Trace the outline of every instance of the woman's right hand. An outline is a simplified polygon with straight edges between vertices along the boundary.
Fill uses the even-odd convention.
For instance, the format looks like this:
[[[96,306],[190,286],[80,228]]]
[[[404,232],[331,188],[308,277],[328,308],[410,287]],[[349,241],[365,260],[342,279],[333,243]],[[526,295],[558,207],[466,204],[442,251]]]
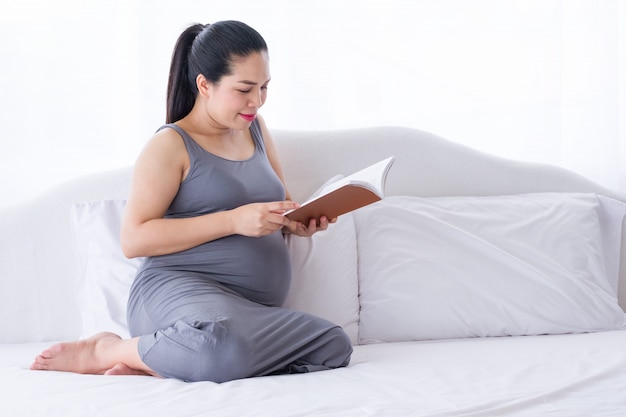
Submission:
[[[268,235],[282,229],[284,226],[288,226],[291,221],[283,215],[285,212],[299,207],[298,203],[291,201],[275,201],[277,202],[257,203],[253,203],[241,206],[232,210],[230,220],[233,233],[251,237],[258,237]]]

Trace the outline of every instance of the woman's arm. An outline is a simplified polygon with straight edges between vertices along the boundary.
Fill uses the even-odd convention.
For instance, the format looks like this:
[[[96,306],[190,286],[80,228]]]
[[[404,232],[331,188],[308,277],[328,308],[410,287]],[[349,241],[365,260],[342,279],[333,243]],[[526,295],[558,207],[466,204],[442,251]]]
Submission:
[[[131,188],[124,215],[121,232],[121,243],[123,252],[127,257],[148,256],[176,252],[199,244],[211,238],[205,229],[209,230],[217,236],[229,233],[225,228],[227,222],[215,222],[219,229],[208,227],[202,223],[213,223],[209,220],[200,218],[178,219],[162,219],[166,212],[189,168],[189,159],[183,142],[177,132],[171,129],[162,129],[148,142],[136,161]]]
[[[279,213],[294,208],[295,202],[279,202],[250,204],[234,209],[185,219],[167,219],[163,218],[189,168],[189,158],[183,142],[178,133],[170,129],[164,129],[156,134],[148,143],[140,155],[136,163],[129,197],[126,205],[121,232],[121,246],[126,257],[152,256],[178,252],[232,234],[240,234],[250,236],[260,236],[274,232],[287,224],[287,220]]]

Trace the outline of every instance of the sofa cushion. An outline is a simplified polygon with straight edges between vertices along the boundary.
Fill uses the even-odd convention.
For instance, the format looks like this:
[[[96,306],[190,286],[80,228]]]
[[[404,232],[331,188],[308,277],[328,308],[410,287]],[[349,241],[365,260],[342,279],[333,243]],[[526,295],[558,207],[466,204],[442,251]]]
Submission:
[[[86,337],[105,330],[115,332],[124,337],[129,337],[126,319],[127,303],[129,290],[140,262],[140,258],[128,259],[123,255],[120,245],[120,229],[125,200],[101,200],[73,204],[71,211],[72,226],[78,251],[80,274],[79,288],[83,326],[81,337]],[[357,339],[358,324],[358,283],[356,273],[356,238],[352,215],[344,215],[326,231],[318,233],[309,239],[292,236],[286,239],[292,261],[293,276],[292,285],[286,301],[286,307],[301,310],[324,317],[344,327],[354,343]]]
[[[285,307],[308,312],[331,321],[342,326],[354,344],[358,341],[359,302],[358,297],[357,252],[356,233],[352,213],[341,215],[335,224],[330,225],[328,230],[317,233],[310,238],[303,238],[287,234],[287,243],[291,258],[292,268],[292,284],[285,303]]]
[[[589,194],[540,193],[511,196],[421,198],[415,197],[391,197],[355,212],[359,257],[358,261],[361,304],[360,327],[360,343],[452,338],[585,332],[621,328],[624,324],[624,314],[617,302],[617,287],[621,226],[626,210],[623,203]]]
[[[140,258],[128,259],[123,255],[120,244],[121,221],[126,200],[100,200],[73,204],[71,208],[72,227],[76,241],[80,272],[79,279],[79,291],[82,295],[81,299],[82,328],[81,339],[102,331],[112,331],[124,338],[130,337],[127,324],[126,315],[129,290],[140,262]]]

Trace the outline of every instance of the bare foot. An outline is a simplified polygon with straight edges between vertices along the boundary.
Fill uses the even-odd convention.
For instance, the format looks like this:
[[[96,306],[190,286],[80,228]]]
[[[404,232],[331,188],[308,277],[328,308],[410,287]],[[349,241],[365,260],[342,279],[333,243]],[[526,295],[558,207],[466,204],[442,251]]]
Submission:
[[[35,360],[31,366],[31,370],[46,370],[63,371],[87,374],[103,374],[114,366],[117,361],[110,363],[105,354],[109,348],[122,341],[119,336],[113,333],[100,333],[87,339],[71,342],[56,344],[45,350],[35,358]]]
[[[116,365],[103,373],[106,375],[133,375],[152,376],[149,373],[131,368],[126,365],[122,363],[116,364]]]

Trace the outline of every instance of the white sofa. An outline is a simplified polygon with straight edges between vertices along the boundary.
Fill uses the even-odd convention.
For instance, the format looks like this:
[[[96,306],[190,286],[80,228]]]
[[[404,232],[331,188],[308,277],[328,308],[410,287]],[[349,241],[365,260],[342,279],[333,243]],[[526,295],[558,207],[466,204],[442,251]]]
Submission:
[[[192,383],[138,376],[98,376],[28,370],[33,357],[52,341],[73,340],[97,330],[113,330],[125,335],[125,293],[137,261],[123,258],[116,244],[120,215],[129,186],[131,167],[76,179],[35,198],[0,210],[0,373],[0,416],[98,416],[121,415],[186,416],[622,416],[626,411],[626,339],[623,308],[626,304],[625,194],[604,188],[578,175],[550,166],[510,161],[483,154],[422,131],[397,127],[318,132],[273,131],[293,198],[301,202],[332,175],[350,173],[392,154],[397,159],[389,174],[385,200],[341,217],[336,225],[311,239],[288,237],[295,277],[286,305],[322,315],[345,327],[356,347],[348,368],[307,374],[264,377],[217,384],[208,382]]]

